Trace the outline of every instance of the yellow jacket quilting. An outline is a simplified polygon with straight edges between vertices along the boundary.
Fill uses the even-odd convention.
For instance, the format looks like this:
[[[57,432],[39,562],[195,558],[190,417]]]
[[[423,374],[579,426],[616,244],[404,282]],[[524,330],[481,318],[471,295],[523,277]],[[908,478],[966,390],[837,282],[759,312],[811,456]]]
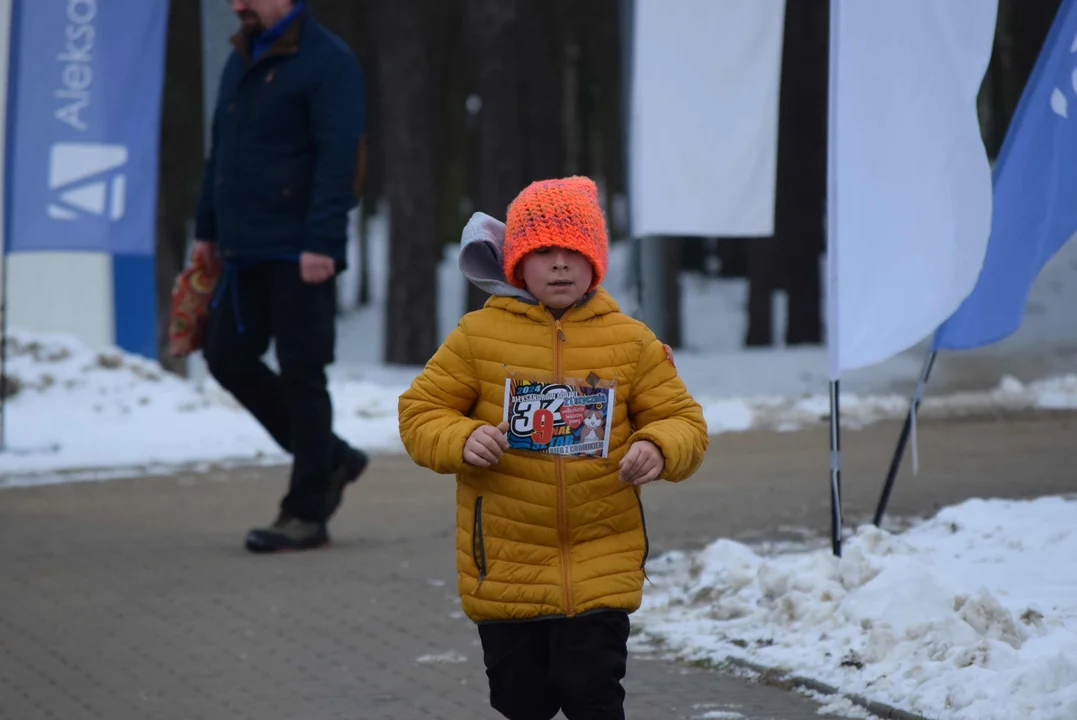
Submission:
[[[701,408],[691,397],[660,342],[645,325],[621,313],[612,297],[600,287],[586,303],[568,310],[559,321],[542,307],[507,297],[491,297],[483,308],[464,317],[399,401],[400,434],[407,451],[419,465],[457,477],[456,535],[458,586],[465,614],[476,622],[528,619],[543,616],[570,616],[605,608],[635,611],[640,605],[648,544],[644,511],[638,488],[619,482],[618,464],[632,442],[649,439],[665,456],[664,480],[679,481],[691,475],[701,463],[708,441]],[[462,451],[469,435],[482,424],[497,425],[502,421],[506,379],[585,378],[591,374],[616,384],[608,458],[567,458],[510,450],[490,469],[465,465]]]

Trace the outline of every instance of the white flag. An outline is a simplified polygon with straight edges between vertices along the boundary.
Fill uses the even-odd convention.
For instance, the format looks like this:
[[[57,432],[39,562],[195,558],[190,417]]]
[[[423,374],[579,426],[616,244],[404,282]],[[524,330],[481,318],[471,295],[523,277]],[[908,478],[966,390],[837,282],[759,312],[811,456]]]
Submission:
[[[780,76],[785,0],[636,0],[633,20],[632,47],[629,176],[632,235],[671,234],[697,236],[769,236],[773,232]]]
[[[828,225],[828,338],[831,379],[837,379],[842,371],[878,363],[918,343],[948,318],[974,287],[983,262],[991,224],[992,198],[991,174],[977,119],[976,99],[992,50],[997,8],[996,0],[831,0]]]

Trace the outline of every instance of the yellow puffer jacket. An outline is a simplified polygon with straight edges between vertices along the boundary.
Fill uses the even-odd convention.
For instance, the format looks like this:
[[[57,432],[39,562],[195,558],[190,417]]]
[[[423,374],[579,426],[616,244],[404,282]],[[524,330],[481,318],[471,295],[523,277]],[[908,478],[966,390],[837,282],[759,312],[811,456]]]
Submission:
[[[599,609],[637,610],[642,598],[643,570],[649,549],[642,501],[638,489],[618,480],[618,464],[632,442],[647,439],[659,447],[666,459],[662,478],[676,482],[690,476],[701,463],[709,439],[700,406],[691,397],[660,342],[645,325],[621,313],[612,297],[600,287],[586,303],[568,310],[558,322],[545,308],[508,297],[491,297],[483,309],[465,316],[399,401],[400,435],[414,461],[439,473],[457,474],[456,534],[458,585],[465,613],[474,621],[520,620],[543,616],[572,616]],[[540,453],[510,450],[491,468],[481,469],[463,463],[463,449],[468,436],[482,424],[498,425],[502,420],[506,378],[538,376],[559,380],[595,376],[616,383],[608,458],[566,458]]]

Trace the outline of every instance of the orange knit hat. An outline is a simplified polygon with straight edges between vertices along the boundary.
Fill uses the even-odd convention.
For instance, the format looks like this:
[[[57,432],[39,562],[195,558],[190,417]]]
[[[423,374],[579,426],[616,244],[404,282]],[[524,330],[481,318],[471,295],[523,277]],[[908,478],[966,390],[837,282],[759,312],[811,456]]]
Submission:
[[[607,269],[608,241],[604,217],[598,199],[597,187],[591,179],[579,176],[536,181],[521,191],[508,207],[503,254],[503,265],[506,281],[518,287],[523,287],[523,283],[515,277],[515,269],[520,260],[531,251],[546,247],[560,247],[578,252],[589,260],[595,272],[590,290],[600,284]]]

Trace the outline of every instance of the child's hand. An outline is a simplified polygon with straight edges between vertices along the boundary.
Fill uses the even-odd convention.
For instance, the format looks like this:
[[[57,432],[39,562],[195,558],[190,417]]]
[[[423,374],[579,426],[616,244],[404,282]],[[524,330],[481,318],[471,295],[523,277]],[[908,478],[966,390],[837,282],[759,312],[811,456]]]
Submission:
[[[641,440],[632,444],[624,457],[619,464],[621,481],[638,486],[648,483],[658,478],[664,468],[665,462],[664,457],[658,447],[652,442],[645,440]]]
[[[476,429],[467,439],[463,453],[463,459],[468,464],[479,467],[488,467],[497,463],[508,446],[508,441],[506,435],[509,425],[505,422],[501,422],[496,428],[490,425],[483,425]]]

